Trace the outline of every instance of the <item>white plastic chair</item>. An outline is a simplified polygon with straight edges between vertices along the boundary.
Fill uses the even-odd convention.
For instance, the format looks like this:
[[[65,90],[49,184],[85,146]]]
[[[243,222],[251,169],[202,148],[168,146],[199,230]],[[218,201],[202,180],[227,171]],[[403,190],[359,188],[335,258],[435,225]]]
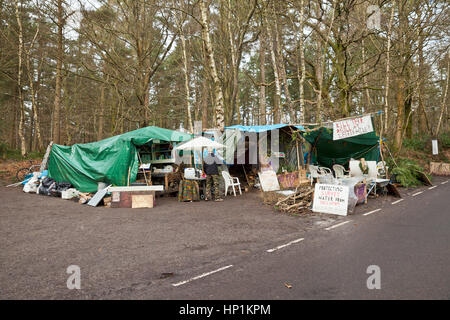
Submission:
[[[335,173],[336,178],[343,178],[348,175],[345,174],[350,172],[351,171],[345,169],[342,165],[336,164],[332,166]]]
[[[319,171],[319,167],[318,166],[310,165],[309,164],[310,180],[312,186],[313,180],[314,178],[318,178],[320,175]]]
[[[236,177],[231,177],[229,173],[225,171],[222,171],[222,175],[224,179],[225,185],[225,197],[228,193],[228,188],[231,186],[235,197],[236,195],[235,186],[238,186],[240,194],[241,196],[242,194],[240,183],[238,178]]]
[[[323,176],[327,176],[331,175],[332,177],[332,173],[331,169],[327,168],[328,167],[323,167],[319,166],[319,173]]]
[[[316,178],[328,176],[332,175],[331,171],[329,168],[311,165],[309,165],[310,178],[311,186],[314,178]]]

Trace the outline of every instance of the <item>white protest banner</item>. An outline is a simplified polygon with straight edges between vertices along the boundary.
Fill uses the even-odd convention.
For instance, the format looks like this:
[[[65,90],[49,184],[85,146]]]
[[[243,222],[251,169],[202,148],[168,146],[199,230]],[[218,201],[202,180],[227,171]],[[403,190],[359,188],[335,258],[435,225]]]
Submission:
[[[373,131],[373,127],[371,119],[371,115],[358,118],[350,119],[334,122],[333,123],[333,140],[337,140],[359,135],[371,132]]]
[[[346,216],[347,214],[349,190],[348,186],[336,185],[322,184],[316,183],[315,188],[313,206],[313,211],[317,212],[333,214]]]

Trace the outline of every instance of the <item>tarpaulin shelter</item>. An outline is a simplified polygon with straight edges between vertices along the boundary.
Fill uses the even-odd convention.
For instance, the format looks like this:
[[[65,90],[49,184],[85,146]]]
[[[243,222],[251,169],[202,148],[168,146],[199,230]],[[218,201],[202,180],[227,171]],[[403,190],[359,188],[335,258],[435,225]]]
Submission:
[[[339,140],[333,140],[333,130],[325,127],[310,126],[306,128],[300,125],[280,124],[275,124],[271,125],[249,126],[236,125],[225,128],[228,129],[235,129],[242,132],[254,132],[258,133],[280,129],[287,129],[291,128],[299,131],[306,141],[310,143],[313,149],[312,159],[317,161],[321,166],[325,166],[330,168],[335,164],[348,165],[350,158],[358,159],[363,158],[369,161],[377,161],[379,156],[379,147],[378,149],[379,138],[374,131],[369,133]],[[289,129],[285,132],[289,133]]]
[[[224,144],[226,144],[227,148],[226,152],[231,152],[232,154],[227,154],[226,158],[230,164],[230,159],[233,160],[233,153],[238,164],[243,162],[246,164],[255,164],[260,163],[261,157],[273,156],[277,157],[275,153],[289,155],[293,149],[287,147],[293,141],[291,136],[293,131],[304,130],[304,127],[299,125],[283,124],[272,124],[268,125],[258,125],[252,126],[236,125],[225,127],[226,135],[226,139],[224,139]],[[258,141],[262,134],[264,138],[261,140],[268,139],[265,141],[266,147],[261,150]],[[251,154],[249,152],[252,148],[259,151]],[[277,135],[273,137],[274,131],[279,131]],[[247,136],[252,136],[253,139],[249,138],[246,143]],[[270,149],[276,145],[275,151]],[[291,154],[295,158],[295,152]],[[268,154],[261,153],[261,151],[265,152]],[[236,159],[242,159],[240,161]],[[231,163],[237,163],[235,161]]]
[[[377,161],[379,156],[379,150],[378,146],[379,142],[379,138],[374,131],[365,134],[338,140],[333,140],[333,130],[325,127],[318,127],[320,128],[315,128],[311,131],[305,130],[302,135],[313,147],[313,152],[316,152],[318,164],[330,168],[335,164],[348,165],[350,158],[357,159],[364,158],[368,161]]]
[[[49,159],[48,167],[49,177],[60,182],[69,182],[77,189],[82,192],[97,192],[98,182],[102,182],[119,186],[126,186],[128,181],[135,182],[139,166],[138,159],[138,147],[148,143],[154,140],[158,140],[170,142],[183,142],[191,139],[192,135],[172,130],[150,126],[95,142],[83,144],[76,144],[72,146],[53,145]]]

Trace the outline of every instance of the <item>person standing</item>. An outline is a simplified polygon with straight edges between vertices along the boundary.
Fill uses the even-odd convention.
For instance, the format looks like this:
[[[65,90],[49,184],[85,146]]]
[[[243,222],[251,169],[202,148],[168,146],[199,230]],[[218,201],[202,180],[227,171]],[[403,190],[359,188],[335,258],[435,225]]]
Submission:
[[[212,149],[209,149],[208,155],[204,159],[204,164],[203,162],[204,169],[206,176],[206,194],[205,201],[212,199],[211,194],[211,189],[213,185],[214,187],[215,201],[224,201],[221,195],[220,186],[220,179],[218,165],[219,161],[220,161],[214,153]]]

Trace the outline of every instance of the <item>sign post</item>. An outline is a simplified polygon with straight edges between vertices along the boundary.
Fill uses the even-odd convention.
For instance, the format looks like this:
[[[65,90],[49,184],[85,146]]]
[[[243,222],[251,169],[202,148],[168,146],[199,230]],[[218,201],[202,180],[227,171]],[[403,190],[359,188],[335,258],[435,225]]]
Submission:
[[[313,203],[313,212],[317,212],[340,215],[345,216],[347,215],[348,202],[349,190],[348,186],[338,185],[321,184],[317,183],[315,186],[314,198]]]

